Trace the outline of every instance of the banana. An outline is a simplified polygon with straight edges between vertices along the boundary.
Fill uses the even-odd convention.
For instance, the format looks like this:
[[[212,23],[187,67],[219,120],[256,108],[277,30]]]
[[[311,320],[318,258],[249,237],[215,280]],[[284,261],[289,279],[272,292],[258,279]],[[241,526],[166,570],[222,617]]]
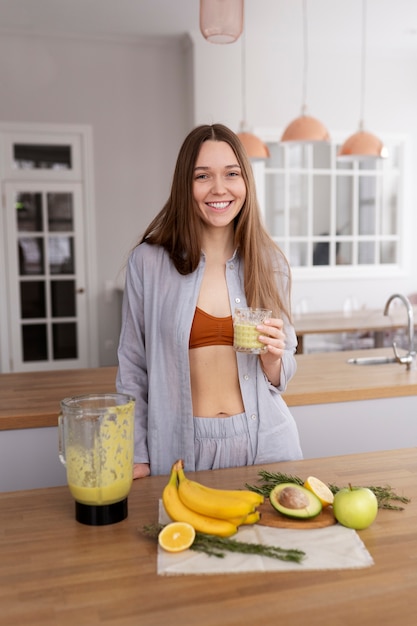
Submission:
[[[201,515],[185,506],[182,502],[179,496],[177,482],[178,484],[178,474],[174,464],[171,472],[170,477],[168,482],[164,488],[162,495],[162,499],[166,512],[173,521],[189,522],[196,531],[207,534],[215,535],[223,537],[229,537],[237,532],[237,526],[231,522],[223,519],[216,519],[206,516]]]
[[[204,489],[212,492],[219,493],[219,492],[229,496],[245,500],[246,501],[256,507],[264,503],[264,496],[256,492],[248,490],[230,490],[214,489],[203,485]]]
[[[259,521],[261,517],[261,513],[257,510],[250,513],[244,518],[234,518],[228,520],[237,526],[248,525],[256,524]]]
[[[209,489],[197,482],[189,479],[184,475],[183,462],[180,460],[175,464],[179,480],[178,493],[180,498],[184,505],[202,515],[206,515],[213,518],[220,519],[229,519],[246,517],[250,513],[256,508],[253,502],[249,502],[237,497],[226,494],[221,490]]]
[[[228,490],[209,487],[199,483],[201,489],[208,493],[206,494],[217,495],[222,494],[226,496],[240,499],[252,504],[254,509],[255,508],[263,503],[265,499],[263,495],[259,493],[247,489],[237,490]],[[184,463],[182,459],[177,461],[177,467],[179,471],[184,469]]]

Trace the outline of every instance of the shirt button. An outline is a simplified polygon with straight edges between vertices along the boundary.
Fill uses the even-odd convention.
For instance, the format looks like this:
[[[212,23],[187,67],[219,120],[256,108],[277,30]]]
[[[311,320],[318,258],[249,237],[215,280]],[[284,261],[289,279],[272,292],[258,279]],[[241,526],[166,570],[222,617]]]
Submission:
[[[235,302],[238,303],[242,302],[241,301],[241,299],[239,298],[235,298]]]
[[[255,421],[257,419],[257,415],[256,414],[252,414],[251,417],[251,419]]]
[[[247,374],[244,375],[244,380],[249,380],[249,375]]]
[[[229,266],[230,270],[234,270],[234,264],[232,263],[231,262]]]

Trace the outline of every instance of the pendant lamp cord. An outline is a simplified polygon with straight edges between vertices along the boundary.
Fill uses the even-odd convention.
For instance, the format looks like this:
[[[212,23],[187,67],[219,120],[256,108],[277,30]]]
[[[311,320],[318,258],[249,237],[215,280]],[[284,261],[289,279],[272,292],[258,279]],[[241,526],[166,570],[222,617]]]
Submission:
[[[308,64],[308,30],[307,7],[307,0],[303,0],[302,4],[303,22],[303,72],[302,95],[302,105],[301,114],[302,116],[306,115],[307,107],[307,86]]]
[[[241,70],[242,74],[241,79],[241,90],[242,112],[242,118],[241,127],[242,131],[246,131],[246,123],[247,125],[246,116],[246,43],[245,28],[243,28],[243,32],[241,38]]]
[[[366,34],[367,28],[366,23],[367,21],[366,0],[362,0],[362,38],[361,73],[361,101],[360,118],[359,129],[360,131],[364,130],[365,99],[366,71]]]

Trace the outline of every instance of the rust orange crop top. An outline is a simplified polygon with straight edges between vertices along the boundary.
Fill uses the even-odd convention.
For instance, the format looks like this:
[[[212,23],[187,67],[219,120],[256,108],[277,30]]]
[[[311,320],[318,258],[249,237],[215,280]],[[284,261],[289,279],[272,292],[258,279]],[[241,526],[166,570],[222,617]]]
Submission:
[[[232,316],[222,317],[215,317],[196,307],[196,309],[190,333],[189,349],[214,345],[233,345],[233,327]]]

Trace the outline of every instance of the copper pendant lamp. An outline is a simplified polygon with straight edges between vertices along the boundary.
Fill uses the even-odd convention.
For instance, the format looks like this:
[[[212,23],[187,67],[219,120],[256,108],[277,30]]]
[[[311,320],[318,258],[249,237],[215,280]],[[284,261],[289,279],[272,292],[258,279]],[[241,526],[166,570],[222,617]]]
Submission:
[[[293,120],[285,129],[281,138],[281,142],[289,142],[306,143],[322,141],[329,141],[329,134],[325,126],[317,119],[308,115],[306,103],[308,64],[308,53],[307,4],[307,0],[303,0],[302,6],[303,20],[303,49],[304,53],[303,72],[303,103],[300,116]]]
[[[269,157],[270,153],[268,147],[262,140],[252,133],[251,133],[246,121],[246,34],[244,30],[241,42],[241,68],[242,76],[241,80],[242,96],[241,94],[242,105],[243,121],[241,122],[239,131],[237,134],[246,151],[246,152],[250,159],[265,159]]]
[[[270,157],[270,152],[267,145],[259,138],[255,135],[245,130],[243,124],[237,134],[246,151],[246,152],[250,159],[266,159]]]
[[[365,83],[366,45],[366,0],[362,0],[362,58],[361,62],[362,66],[361,71],[361,116],[358,131],[352,135],[344,142],[339,151],[338,156],[338,160],[351,161],[369,159],[380,159],[388,157],[388,151],[381,140],[373,134],[364,130],[364,123]]]
[[[244,0],[200,0],[200,29],[202,34],[206,40],[212,43],[222,44],[233,43],[240,37],[243,27]]]

